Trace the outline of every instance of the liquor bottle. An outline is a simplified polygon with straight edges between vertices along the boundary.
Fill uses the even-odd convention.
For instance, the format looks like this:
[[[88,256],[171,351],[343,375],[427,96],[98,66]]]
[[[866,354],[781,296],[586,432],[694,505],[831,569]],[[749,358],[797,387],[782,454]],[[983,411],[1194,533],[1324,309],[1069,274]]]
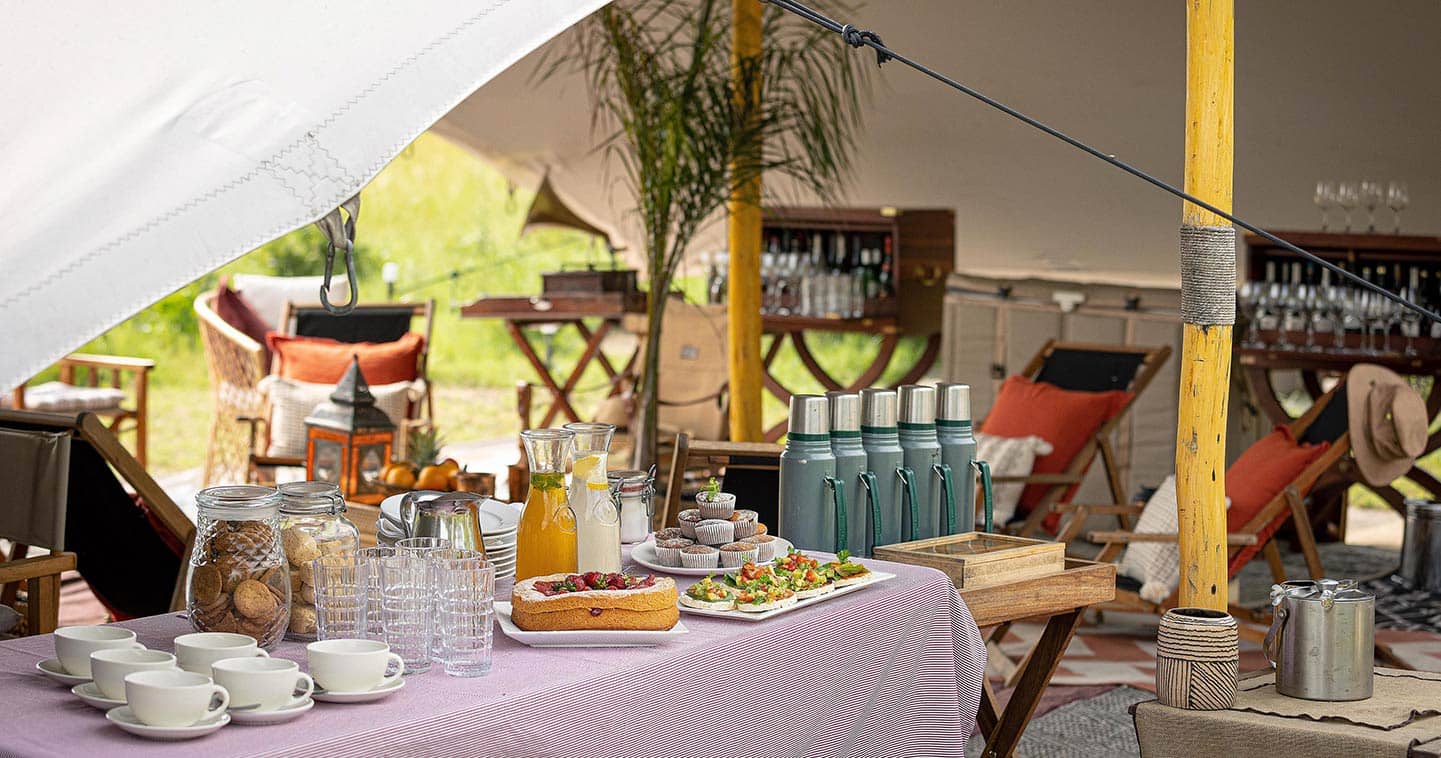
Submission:
[[[889,234],[883,237],[882,251],[879,266],[880,298],[888,297],[895,293],[893,275],[894,269],[893,240]]]

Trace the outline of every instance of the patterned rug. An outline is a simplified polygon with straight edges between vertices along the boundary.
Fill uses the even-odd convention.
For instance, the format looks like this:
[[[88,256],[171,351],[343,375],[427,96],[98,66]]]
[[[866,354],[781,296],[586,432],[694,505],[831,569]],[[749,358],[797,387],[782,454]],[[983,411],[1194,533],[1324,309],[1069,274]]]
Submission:
[[[1128,710],[1131,705],[1154,697],[1151,693],[1127,686],[1117,686],[1098,694],[1066,703],[1032,719],[1022,736],[1015,753],[1018,758],[1134,758],[1140,754],[1133,723]],[[974,736],[967,746],[966,756],[982,755],[984,745]]]

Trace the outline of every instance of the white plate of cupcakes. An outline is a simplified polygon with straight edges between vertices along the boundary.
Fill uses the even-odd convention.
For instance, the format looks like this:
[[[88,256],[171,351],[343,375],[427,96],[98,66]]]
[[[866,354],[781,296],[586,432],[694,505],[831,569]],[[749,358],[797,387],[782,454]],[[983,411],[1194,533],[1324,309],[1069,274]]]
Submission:
[[[786,554],[792,546],[788,541],[770,534],[755,511],[735,508],[735,496],[710,489],[697,495],[697,507],[681,511],[678,515],[679,526],[660,530],[632,549],[631,558],[637,563],[657,572],[685,576],[704,576],[720,573],[734,573],[747,563],[768,562]]]

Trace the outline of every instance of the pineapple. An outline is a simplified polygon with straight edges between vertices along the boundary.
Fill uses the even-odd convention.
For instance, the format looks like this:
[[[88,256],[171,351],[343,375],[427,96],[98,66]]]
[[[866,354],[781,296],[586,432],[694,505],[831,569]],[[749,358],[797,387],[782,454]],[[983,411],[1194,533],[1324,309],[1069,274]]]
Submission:
[[[412,430],[407,447],[407,455],[416,469],[420,469],[437,464],[445,441],[434,427],[420,428]]]

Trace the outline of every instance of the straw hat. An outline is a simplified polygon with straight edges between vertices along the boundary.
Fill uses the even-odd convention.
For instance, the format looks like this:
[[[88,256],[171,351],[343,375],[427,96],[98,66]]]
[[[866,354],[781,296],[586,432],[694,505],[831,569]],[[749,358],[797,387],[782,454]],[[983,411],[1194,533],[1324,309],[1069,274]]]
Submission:
[[[1375,364],[1358,364],[1349,371],[1347,382],[1348,423],[1354,459],[1363,478],[1374,487],[1387,485],[1410,469],[1418,457],[1424,453],[1428,437],[1428,416],[1425,404],[1419,394],[1394,372]]]

